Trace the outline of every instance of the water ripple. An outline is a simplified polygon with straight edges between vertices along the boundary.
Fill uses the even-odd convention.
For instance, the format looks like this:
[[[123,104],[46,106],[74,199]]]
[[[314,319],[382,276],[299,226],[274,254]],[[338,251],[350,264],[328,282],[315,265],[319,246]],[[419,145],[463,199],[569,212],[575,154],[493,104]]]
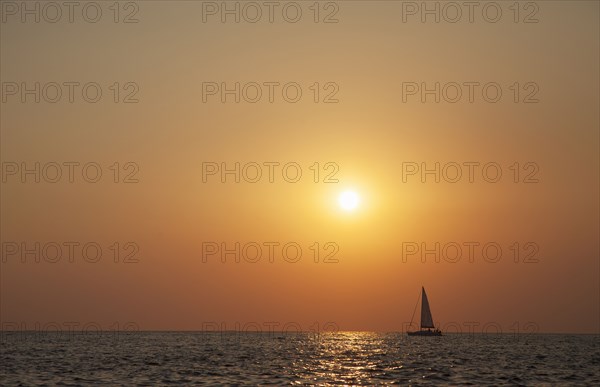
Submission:
[[[430,385],[488,385],[573,384],[600,385],[600,335],[449,335],[441,337],[408,337],[398,333],[384,334],[361,332],[346,332],[321,334],[301,333],[286,334],[276,333],[137,332],[115,338],[114,333],[61,337],[51,333],[3,332],[0,347],[0,385],[85,385],[94,384],[117,385],[221,385],[225,384],[266,385],[389,385],[393,384]]]

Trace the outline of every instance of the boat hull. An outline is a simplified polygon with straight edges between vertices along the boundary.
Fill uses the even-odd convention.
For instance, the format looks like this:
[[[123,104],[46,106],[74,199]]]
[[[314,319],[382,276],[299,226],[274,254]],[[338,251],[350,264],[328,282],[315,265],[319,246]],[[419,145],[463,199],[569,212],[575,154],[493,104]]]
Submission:
[[[429,331],[427,330],[421,330],[419,331],[408,331],[407,334],[409,336],[442,336],[442,334],[440,330]]]

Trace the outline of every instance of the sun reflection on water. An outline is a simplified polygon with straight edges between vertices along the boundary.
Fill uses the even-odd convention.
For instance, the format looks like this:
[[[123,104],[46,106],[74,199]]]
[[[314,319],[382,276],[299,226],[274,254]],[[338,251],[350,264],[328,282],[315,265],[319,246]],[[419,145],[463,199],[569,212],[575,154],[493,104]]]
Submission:
[[[389,362],[384,359],[389,355],[389,351],[398,351],[391,348],[386,348],[386,343],[381,334],[370,332],[338,332],[336,333],[325,333],[312,337],[311,350],[313,356],[308,359],[302,359],[296,366],[302,367],[305,372],[313,375],[310,382],[321,383],[326,380],[330,384],[344,384],[351,385],[368,383],[368,381],[389,371],[401,369],[401,364],[396,365],[390,369],[381,366]]]

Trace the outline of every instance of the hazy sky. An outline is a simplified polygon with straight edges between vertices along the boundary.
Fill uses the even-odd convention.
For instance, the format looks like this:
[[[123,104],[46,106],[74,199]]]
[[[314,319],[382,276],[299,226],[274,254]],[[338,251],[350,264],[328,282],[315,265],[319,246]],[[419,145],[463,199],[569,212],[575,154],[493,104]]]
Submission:
[[[141,329],[200,329],[214,321],[234,330],[235,324],[296,323],[303,329],[333,323],[338,329],[400,331],[411,318],[422,284],[427,289],[435,323],[443,328],[450,324],[500,327],[503,331],[598,332],[600,323],[599,204],[599,4],[594,1],[484,2],[476,2],[469,22],[469,8],[427,1],[430,10],[439,7],[439,24],[416,3],[396,1],[284,2],[272,6],[272,24],[265,2],[238,2],[240,23],[218,2],[184,1],[122,2],[117,13],[112,2],[79,3],[72,10],[47,7],[43,2],[2,2],[0,31],[1,121],[1,320],[3,324],[96,323],[103,328],[133,322]],[[361,203],[351,212],[339,208],[338,195],[348,189],[358,194]],[[231,252],[221,263],[222,242],[231,251],[240,243],[239,264]],[[221,176],[223,167],[233,170],[239,162],[240,183],[235,182],[235,172]],[[254,257],[258,245],[263,255],[255,264],[243,258]],[[433,171],[439,162],[439,184],[434,173],[422,175],[423,167]],[[98,263],[90,262],[98,245],[103,251]],[[51,263],[57,245],[62,247],[59,262]],[[303,252],[298,262],[291,263],[299,246]],[[258,165],[263,176],[253,184]],[[463,255],[453,263],[457,245]],[[123,263],[130,252],[137,262]],[[503,254],[492,263],[498,246]]]

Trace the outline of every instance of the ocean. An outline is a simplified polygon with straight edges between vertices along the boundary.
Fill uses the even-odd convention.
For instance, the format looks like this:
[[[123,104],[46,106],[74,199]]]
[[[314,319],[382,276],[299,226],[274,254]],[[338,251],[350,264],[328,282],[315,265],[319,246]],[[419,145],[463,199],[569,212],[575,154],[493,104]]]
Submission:
[[[195,385],[381,385],[385,384],[422,385],[600,385],[600,335],[533,334],[450,334],[440,337],[409,337],[399,333],[343,332],[318,334],[312,333],[168,332],[140,332],[66,333],[30,332],[2,332],[0,363],[0,384],[5,385]]]

